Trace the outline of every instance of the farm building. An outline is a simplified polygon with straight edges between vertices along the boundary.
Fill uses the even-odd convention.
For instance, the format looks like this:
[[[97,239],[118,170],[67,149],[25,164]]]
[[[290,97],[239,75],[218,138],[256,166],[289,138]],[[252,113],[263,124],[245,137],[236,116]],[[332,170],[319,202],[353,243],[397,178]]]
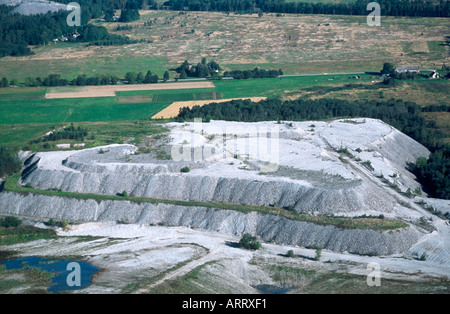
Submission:
[[[395,70],[396,73],[407,73],[409,72],[414,73],[412,72],[418,73],[419,71],[419,66],[408,66],[406,67],[396,67]]]
[[[432,73],[431,72],[428,76],[428,78],[434,79],[438,79],[440,76],[439,72],[438,72],[435,70],[433,70]]]

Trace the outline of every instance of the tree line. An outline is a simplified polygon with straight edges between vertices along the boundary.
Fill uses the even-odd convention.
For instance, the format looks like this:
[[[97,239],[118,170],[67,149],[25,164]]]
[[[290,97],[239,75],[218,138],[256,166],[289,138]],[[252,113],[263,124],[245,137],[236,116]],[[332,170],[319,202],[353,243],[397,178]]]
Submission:
[[[72,124],[70,126],[63,129],[63,130],[51,132],[51,133],[43,137],[30,141],[30,144],[36,144],[38,143],[52,141],[56,141],[64,139],[71,139],[79,141],[84,141],[85,137],[88,135],[88,131],[80,126],[76,127]]]
[[[84,74],[79,75],[75,78],[71,80],[61,78],[61,75],[57,74],[51,74],[45,78],[37,77],[35,78],[27,77],[22,85],[33,87],[44,86],[49,87],[74,85],[75,86],[87,86],[110,85],[115,85],[121,82],[125,82],[129,84],[137,84],[158,83],[159,79],[158,75],[154,74],[150,71],[148,71],[144,77],[143,72],[127,72],[123,78],[119,78],[117,75],[107,74],[89,77]],[[0,81],[0,87],[8,87],[11,85],[16,85],[20,83],[15,79],[9,80],[4,76]],[[166,82],[169,78],[169,74],[166,70],[163,78]]]
[[[450,112],[450,105],[430,105],[422,108],[422,112]]]
[[[195,65],[191,65],[187,59],[178,67],[174,69],[170,69],[179,73],[179,79],[185,79],[189,77],[194,78],[204,78],[219,79],[222,77],[232,77],[236,79],[265,78],[273,78],[283,74],[283,71],[281,69],[277,70],[272,70],[260,69],[257,67],[252,70],[240,70],[226,71],[220,76],[221,66],[217,62],[213,61],[207,62],[206,58],[202,58],[201,62],[200,62]]]
[[[429,125],[421,114],[422,108],[415,103],[392,99],[387,101],[367,100],[352,101],[336,99],[319,99],[315,100],[303,99],[284,101],[277,99],[268,99],[257,102],[253,102],[249,100],[234,100],[229,102],[215,103],[207,105],[181,108],[176,120],[180,122],[200,117],[207,121],[211,119],[233,121],[253,122],[262,121],[279,121],[284,120],[293,121],[329,119],[339,117],[365,117],[379,119],[391,125],[426,146],[432,153],[429,159],[420,159],[415,165],[411,165],[411,169],[417,176],[420,182],[425,186],[427,191],[434,197],[450,199],[450,145],[443,142],[444,134],[432,125]]]
[[[48,87],[63,86],[72,85],[76,86],[97,85],[115,85],[119,80],[117,76],[113,75],[99,75],[92,77],[88,77],[85,75],[80,75],[76,78],[72,80],[64,79],[58,74],[51,74],[44,78],[38,77],[34,78],[30,77],[27,77],[22,85],[33,87],[44,86]],[[5,76],[0,81],[0,87],[8,87],[11,85],[17,85],[20,83],[15,79],[8,80]]]
[[[417,162],[413,165],[412,170],[419,180],[427,189],[430,195],[439,198],[450,199],[450,144],[447,144],[441,149],[432,152],[428,159],[423,157],[419,158]]]
[[[218,74],[221,69],[220,65],[214,61],[207,62],[206,58],[202,58],[201,62],[200,62],[195,65],[191,65],[187,59],[178,67],[174,69],[179,75],[179,79],[185,79],[189,77],[196,78],[208,78],[206,77],[218,78]]]
[[[88,42],[92,45],[103,45],[107,46],[112,45],[126,45],[135,43],[139,42],[137,40],[133,40],[128,37],[115,34],[109,34],[106,28],[102,26],[95,26],[91,24],[86,25],[77,30],[80,35],[78,41]]]
[[[102,75],[100,74],[90,77],[84,74],[78,76],[72,80],[64,79],[58,74],[51,74],[44,78],[38,77],[27,77],[22,84],[28,86],[34,87],[39,86],[64,86],[71,85],[75,86],[110,85],[115,85],[120,82],[124,82],[128,84],[148,84],[157,83],[161,80],[158,75],[149,70],[146,72],[127,72],[123,78],[120,78],[116,75],[106,74]],[[218,79],[222,77],[220,74],[221,68],[217,62],[213,61],[207,62],[204,57],[198,64],[192,65],[186,60],[178,67],[174,69],[170,69],[164,72],[162,79],[163,83],[170,79],[170,71],[174,71],[180,75],[175,79],[199,78]],[[264,78],[275,77],[283,74],[283,70],[268,70],[256,68],[252,70],[237,70],[228,72],[224,72],[223,76],[232,76],[237,79],[260,78]],[[0,81],[0,87],[8,87],[11,85],[20,85],[16,79],[10,79],[3,77]]]
[[[259,69],[257,66],[255,69],[251,70],[243,70],[225,71],[223,75],[225,77],[232,77],[236,79],[262,78],[274,78],[280,75],[283,75],[283,71],[281,69],[277,70],[273,70]]]
[[[164,3],[165,6],[173,10],[204,11],[234,12],[241,13],[257,13],[261,12],[272,13],[289,13],[312,14],[364,15],[368,15],[367,6],[372,0],[356,1],[349,3],[326,3],[302,1],[272,0],[169,0]],[[405,0],[377,0],[381,8],[381,14],[385,16],[440,17],[450,17],[450,5],[448,0],[433,1],[417,0],[413,1]]]

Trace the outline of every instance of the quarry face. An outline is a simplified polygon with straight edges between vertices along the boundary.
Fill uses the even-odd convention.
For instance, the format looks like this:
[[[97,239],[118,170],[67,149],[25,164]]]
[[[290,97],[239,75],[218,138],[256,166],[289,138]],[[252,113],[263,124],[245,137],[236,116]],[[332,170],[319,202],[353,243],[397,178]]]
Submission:
[[[420,186],[407,168],[407,164],[429,155],[427,148],[380,120],[362,118],[327,121],[242,123],[219,121],[165,124],[170,130],[169,141],[161,147],[171,156],[171,160],[159,160],[150,154],[141,154],[134,145],[120,144],[73,151],[42,152],[29,156],[19,184],[38,190],[54,190],[63,192],[60,197],[34,193],[21,193],[5,190],[0,193],[1,213],[18,215],[34,221],[45,221],[51,218],[77,223],[59,234],[68,237],[37,245],[16,245],[21,254],[30,254],[39,246],[43,254],[56,255],[64,245],[105,270],[88,290],[92,292],[119,292],[124,286],[113,287],[105,282],[136,281],[141,283],[135,292],[150,292],[166,280],[173,280],[202,265],[202,274],[210,279],[215,277],[217,290],[202,282],[205,291],[220,292],[232,290],[229,282],[238,287],[237,292],[258,292],[255,286],[275,283],[267,265],[285,263],[283,255],[290,248],[307,259],[289,260],[290,267],[311,267],[315,269],[343,269],[355,274],[364,274],[365,266],[374,260],[387,270],[392,278],[432,277],[449,279],[449,223],[417,203],[432,204],[442,215],[449,212],[448,202],[428,199],[424,193],[419,195]],[[335,223],[327,224],[325,218],[360,218],[364,216],[386,221],[402,221],[405,225],[389,230],[367,227],[344,228]],[[245,232],[256,235],[263,243],[263,251],[253,252],[232,247]],[[319,219],[315,222],[257,210],[260,206]],[[93,235],[101,237],[85,245],[76,244],[70,236]],[[324,249],[322,261],[313,261],[314,247]],[[176,268],[158,281],[144,281],[163,272]],[[66,193],[82,194],[86,197],[67,197]],[[123,200],[107,196],[125,195]],[[425,253],[427,261],[417,261]]]

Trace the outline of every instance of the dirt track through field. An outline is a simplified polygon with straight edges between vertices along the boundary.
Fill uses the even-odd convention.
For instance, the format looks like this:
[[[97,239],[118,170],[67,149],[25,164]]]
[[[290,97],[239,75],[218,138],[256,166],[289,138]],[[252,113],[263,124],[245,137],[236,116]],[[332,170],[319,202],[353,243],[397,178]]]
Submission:
[[[152,115],[152,119],[167,118],[172,118],[177,116],[180,108],[186,107],[191,108],[196,105],[203,106],[212,103],[226,102],[228,101],[242,99],[249,99],[256,102],[266,99],[266,97],[249,97],[247,98],[235,98],[215,100],[201,100],[187,101],[175,102],[153,116]]]
[[[166,275],[166,276],[155,282],[134,292],[135,294],[139,294],[148,293],[152,289],[157,286],[167,281],[173,280],[178,277],[184,276],[195,269],[207,263],[215,260],[219,260],[224,257],[223,255],[218,252],[212,252],[198,259],[194,260]]]
[[[213,88],[216,86],[211,82],[205,81],[203,82],[194,82],[172,83],[150,84],[141,84],[119,85],[93,86],[86,86],[74,92],[52,92],[44,94],[46,99],[76,98],[95,97],[115,97],[117,91],[132,91],[155,90],[197,89],[198,88]]]

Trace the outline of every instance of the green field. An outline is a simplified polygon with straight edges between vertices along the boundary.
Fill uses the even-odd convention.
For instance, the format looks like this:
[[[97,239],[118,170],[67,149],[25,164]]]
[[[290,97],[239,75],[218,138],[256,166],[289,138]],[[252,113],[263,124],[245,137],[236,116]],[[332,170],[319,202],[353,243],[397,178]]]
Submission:
[[[132,102],[135,98],[136,100],[143,99],[148,99],[149,102],[159,103],[160,102],[167,102],[171,103],[177,101],[207,100],[214,99],[222,99],[221,94],[216,91],[211,92],[211,87],[207,89],[195,89],[195,92],[191,89],[182,89],[174,91],[172,90],[160,90],[138,91],[132,91],[116,92],[117,97],[119,101],[128,102]]]
[[[119,92],[117,97],[103,97],[60,99],[43,99],[45,90],[41,88],[5,88],[1,90],[0,99],[0,124],[47,123],[110,121],[141,119],[147,119],[160,111],[174,101],[201,100],[214,99],[211,92],[215,92],[218,99],[229,98],[263,96],[267,97],[276,96],[281,96],[287,91],[293,91],[319,84],[327,85],[355,81],[345,76],[329,76],[300,77],[293,77],[266,79],[232,80],[224,80],[214,81],[216,87],[213,91],[209,89],[202,89],[198,91],[189,90],[141,91]],[[146,102],[136,102],[135,96],[152,95]],[[363,80],[370,80],[370,75],[364,75]],[[63,87],[67,92],[69,87]]]
[[[152,103],[119,103],[116,97],[99,97],[97,98],[52,99],[43,99],[39,98],[33,99],[0,100],[0,124],[44,123],[55,123],[97,121],[111,121],[149,118],[170,104],[170,102]]]
[[[123,52],[103,53],[102,47],[85,47],[79,44],[75,46],[64,46],[67,44],[64,43],[37,48],[36,52],[38,55],[47,53],[61,55],[55,58],[40,58],[36,60],[32,57],[18,58],[13,58],[9,57],[0,59],[0,77],[4,77],[17,79],[21,83],[28,77],[39,77],[44,78],[51,74],[59,74],[63,78],[69,80],[75,79],[79,75],[85,74],[88,76],[111,74],[123,78],[127,72],[144,72],[144,74],[149,70],[161,77],[165,71],[171,67],[171,66],[164,57],[156,56],[126,54],[126,48],[122,46]],[[65,58],[66,53],[71,57]]]
[[[289,92],[296,91],[301,91],[302,89],[314,86],[329,86],[355,82],[355,80],[351,78],[354,75],[319,75],[317,76],[310,76],[290,77],[276,78],[260,79],[238,80],[227,81],[225,80],[214,82],[218,91],[222,94],[224,98],[253,97],[273,97],[282,96]],[[359,81],[370,81],[373,77],[367,74],[360,74],[361,78]]]

